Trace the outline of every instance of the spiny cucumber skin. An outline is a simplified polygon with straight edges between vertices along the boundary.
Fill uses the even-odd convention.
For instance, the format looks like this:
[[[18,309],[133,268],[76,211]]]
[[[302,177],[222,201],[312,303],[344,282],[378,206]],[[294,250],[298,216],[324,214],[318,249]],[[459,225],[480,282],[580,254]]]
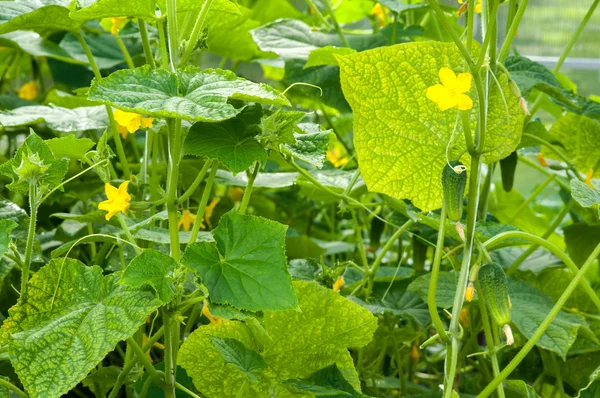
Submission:
[[[463,202],[467,180],[467,172],[456,173],[453,168],[457,166],[464,166],[459,161],[453,161],[443,167],[442,180],[444,198],[444,202],[446,209],[447,216],[452,222],[457,222],[461,219],[463,211]]]
[[[495,323],[500,326],[510,323],[511,317],[508,290],[508,279],[502,267],[495,263],[488,263],[480,268],[478,275],[482,290],[483,296],[486,302],[491,315]]]

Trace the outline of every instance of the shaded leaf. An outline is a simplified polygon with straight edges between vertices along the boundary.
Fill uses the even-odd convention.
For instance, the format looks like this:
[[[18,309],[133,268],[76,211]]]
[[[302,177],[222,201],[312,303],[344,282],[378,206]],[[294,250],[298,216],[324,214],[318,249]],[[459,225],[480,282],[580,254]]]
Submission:
[[[80,24],[70,19],[69,15],[69,11],[67,7],[70,2],[69,0],[47,0],[43,1],[23,0],[18,1],[3,1],[0,10],[0,34],[11,32],[18,30],[41,30],[45,29],[64,30],[76,30]]]
[[[170,302],[175,296],[175,283],[174,273],[177,262],[171,257],[156,250],[151,249],[147,249],[134,258],[124,270],[121,280],[123,284],[138,288],[147,285],[151,286],[156,292],[161,301],[166,304]]]
[[[0,112],[0,124],[5,127],[26,126],[45,122],[51,129],[64,132],[70,132],[94,129],[105,129],[108,125],[108,117],[104,106],[83,107],[71,109],[54,106],[35,105],[22,107],[9,111]]]
[[[262,357],[255,351],[247,347],[241,342],[237,340],[229,338],[222,338],[211,336],[210,339],[213,345],[221,355],[226,364],[230,364],[234,366],[247,376],[250,381],[254,383],[258,382],[260,377],[260,373],[265,369],[266,363]]]

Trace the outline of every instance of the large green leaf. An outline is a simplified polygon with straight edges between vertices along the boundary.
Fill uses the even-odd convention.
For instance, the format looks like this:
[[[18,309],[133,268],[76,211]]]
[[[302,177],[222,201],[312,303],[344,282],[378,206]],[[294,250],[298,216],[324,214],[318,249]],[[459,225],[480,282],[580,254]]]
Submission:
[[[191,334],[181,348],[179,363],[185,368],[199,390],[208,397],[236,397],[247,378],[243,372],[227,365],[211,341],[211,336],[234,339],[260,354],[267,364],[260,376],[260,380],[257,384],[246,383],[246,389],[241,396],[264,397],[289,397],[294,396],[281,383],[287,380],[305,378],[325,367],[336,363],[346,380],[356,389],[360,388],[347,347],[362,347],[370,341],[377,326],[377,319],[365,309],[330,290],[311,282],[294,282],[294,288],[298,297],[300,310],[265,311],[262,323],[264,329],[252,322],[224,321],[221,326],[215,324],[201,327]]]
[[[72,2],[70,7],[71,11],[70,15],[73,20],[80,21],[85,21],[93,19],[98,19],[108,17],[132,17],[146,19],[156,19],[156,4],[155,0],[78,0]]]
[[[576,166],[581,171],[586,172],[590,169],[595,169],[597,163],[600,159],[600,142],[597,137],[600,137],[600,123],[590,118],[581,115],[567,114],[556,121],[548,133],[562,145],[568,157]]]
[[[234,2],[230,0],[214,0],[211,6],[211,12],[219,12],[236,15],[239,15],[240,13],[238,5]],[[181,12],[196,11],[200,9],[206,0],[177,0],[177,12]],[[159,7],[162,11],[166,12],[166,0],[157,0],[156,2]]]
[[[414,205],[425,211],[440,208],[442,201],[441,173],[446,161],[446,149],[453,133],[457,118],[457,110],[440,111],[438,105],[426,98],[427,88],[439,83],[439,71],[443,66],[461,73],[464,69],[464,60],[453,43],[429,42],[418,42],[380,48],[338,58],[344,95],[352,107],[354,116],[354,140],[363,177],[370,190],[384,193],[397,198],[410,199]],[[520,140],[524,118],[519,102],[508,87],[506,76],[497,77],[508,105],[508,114],[497,84],[490,83],[484,162],[493,162],[508,156],[516,147]],[[462,125],[457,123],[451,154],[455,156],[465,147]],[[475,107],[470,111],[471,131],[475,131],[479,105],[474,87],[470,93]],[[467,156],[463,156],[463,164],[469,164]]]
[[[226,363],[234,366],[248,377],[249,381],[256,382],[259,380],[259,376],[266,366],[264,359],[255,351],[248,348],[244,344],[237,340],[229,338],[221,338],[213,336],[211,339],[213,345],[221,355]]]
[[[172,117],[195,121],[216,122],[235,117],[240,111],[227,102],[229,98],[268,104],[287,106],[289,102],[282,94],[267,85],[254,83],[238,77],[232,72],[218,69],[209,69],[202,71],[195,67],[188,67],[175,73],[162,69],[154,70],[147,66],[134,69],[118,71],[105,78],[93,82],[89,94],[89,99],[104,101],[122,110],[158,117]]]
[[[78,160],[82,161],[85,157],[87,152],[95,145],[94,141],[87,138],[76,138],[75,135],[69,135],[67,136],[59,137],[48,140],[45,141],[56,158],[65,158]]]
[[[33,56],[40,57],[46,57],[55,59],[69,63],[87,63],[87,60],[83,61],[73,58],[68,52],[52,41],[42,38],[38,33],[30,31],[14,31],[0,36],[0,45],[7,47],[12,47],[17,48]]]
[[[315,397],[345,397],[366,398],[367,396],[357,391],[344,377],[336,365],[337,364],[333,364],[312,374],[310,377],[299,380],[289,380],[283,383],[300,391],[308,393]]]
[[[241,6],[238,15],[225,15],[212,17],[207,21],[208,35],[206,42],[209,51],[215,54],[228,58],[245,61],[249,61],[260,57],[262,53],[252,38],[250,31],[260,26],[261,23],[251,18],[252,11]]]
[[[149,285],[156,291],[157,295],[163,303],[168,303],[174,298],[175,294],[174,274],[177,263],[173,258],[156,250],[151,249],[147,249],[133,259],[125,269],[122,276],[121,283],[135,287],[141,287],[145,285]]]
[[[592,253],[595,248],[600,242],[600,226],[596,225],[589,225],[582,223],[575,223],[564,228],[565,241],[568,253],[575,263],[581,266],[588,258]]]
[[[9,355],[16,372],[28,393],[35,398],[56,398],[66,393],[88,374],[118,342],[130,337],[154,310],[158,308],[160,302],[152,291],[128,287],[118,283],[120,276],[116,274],[103,276],[101,267],[88,267],[74,259],[61,258],[53,260],[44,267],[30,280],[27,297],[19,299],[18,304],[9,311],[10,317],[5,321],[3,329],[9,336]]]
[[[512,321],[526,338],[530,338],[554,305],[553,300],[545,294],[525,282],[511,279],[509,285],[509,292],[512,305]],[[557,316],[536,344],[538,347],[552,351],[556,353],[564,359],[569,349],[575,341],[580,328],[588,329],[586,322],[581,316],[560,311]]]
[[[413,320],[424,329],[430,321],[430,317],[427,306],[417,293],[409,291],[400,291],[396,292],[393,290],[388,293],[383,300],[374,299],[367,303],[356,297],[351,297],[352,300],[362,305],[375,315],[382,315],[387,312],[405,319],[408,318]]]
[[[267,158],[267,151],[254,137],[260,133],[260,126],[262,111],[260,104],[252,107],[246,107],[234,118],[222,121],[218,123],[197,122],[191,127],[184,144],[184,152],[189,155],[202,156],[220,161],[231,171],[236,174],[249,168],[255,161],[266,162]]]
[[[272,309],[284,309],[297,307],[297,301],[291,283],[291,278],[288,272],[284,246],[285,233],[288,227],[263,218],[239,214],[234,209],[221,217],[218,227],[213,230],[215,243],[203,242],[189,245],[182,259],[182,263],[196,272],[209,291],[211,301],[253,311]]]
[[[41,1],[25,0],[20,0],[16,1],[2,1],[0,8],[0,34],[11,32],[18,30],[41,30],[45,29],[64,30],[76,30],[80,25],[79,23],[70,19],[68,7],[70,0],[45,0]]]
[[[25,126],[32,125],[44,122],[52,129],[64,132],[71,132],[96,129],[105,129],[108,125],[108,118],[105,106],[82,107],[72,109],[55,106],[34,105],[17,108],[13,110],[0,112],[0,125],[7,127]]]

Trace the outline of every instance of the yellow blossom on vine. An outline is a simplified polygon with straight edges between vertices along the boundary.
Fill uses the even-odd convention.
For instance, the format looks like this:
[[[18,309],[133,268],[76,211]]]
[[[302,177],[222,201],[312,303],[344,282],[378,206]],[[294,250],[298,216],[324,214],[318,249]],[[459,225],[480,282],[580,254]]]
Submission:
[[[472,80],[472,75],[467,72],[456,75],[450,68],[442,67],[439,72],[439,78],[442,84],[436,84],[428,88],[426,94],[427,98],[437,103],[440,110],[444,111],[456,107],[460,110],[467,110],[473,108],[473,102],[467,94],[471,88]]]
[[[98,209],[107,211],[106,220],[110,220],[115,215],[120,212],[124,213],[129,210],[131,197],[127,191],[129,180],[127,180],[120,184],[118,188],[114,187],[109,183],[105,183],[105,189],[107,200],[100,203],[99,202]]]
[[[586,174],[586,177],[585,182],[590,188],[595,189],[593,184],[592,183],[592,179],[594,175],[594,171],[591,167]]]
[[[387,17],[387,12],[386,8],[379,3],[378,3],[372,8],[371,13],[375,18],[377,22],[378,26],[382,27],[385,23],[386,15]]]
[[[470,317],[469,310],[466,308],[462,308],[459,314],[459,320],[463,327],[469,327],[470,325]]]
[[[548,167],[549,165],[548,163],[541,152],[536,155],[539,162],[543,167]]]
[[[38,90],[37,85],[34,81],[29,81],[31,82],[26,83],[19,88],[18,93],[18,97],[22,99],[28,100],[32,100],[36,98],[38,94]]]
[[[219,202],[221,198],[220,197],[216,197],[212,199],[210,204],[206,207],[205,212],[205,216],[202,221],[206,221],[207,225],[211,228],[212,228],[212,224],[210,220],[213,214],[215,208]],[[202,229],[206,228],[202,223]]]
[[[136,113],[127,112],[117,109],[114,112],[114,118],[117,123],[118,130],[122,138],[126,139],[129,133],[133,134],[141,128],[151,128],[153,123],[154,118],[148,117],[144,117]]]
[[[128,17],[111,17],[109,18],[105,18],[101,20],[101,25],[105,30],[109,31],[116,36],[128,21]]]
[[[242,199],[244,194],[244,190],[242,188],[238,187],[230,187],[228,191],[228,195],[234,203],[236,202],[240,202]]]
[[[218,317],[212,315],[210,311],[206,299],[203,304],[202,313],[202,314],[208,318],[211,323],[217,323],[218,325],[222,325],[221,324],[222,319]]]
[[[469,302],[471,302],[473,300],[475,292],[473,284],[473,282],[469,282],[469,283],[466,289],[465,296],[466,300]]]
[[[475,12],[477,13],[481,13],[482,9],[482,2],[481,0],[477,0],[477,2],[475,6]],[[458,0],[459,5],[460,4],[463,4],[463,0]],[[469,2],[465,3],[466,4]]]
[[[348,155],[343,145],[338,141],[336,141],[326,154],[327,159],[333,166],[337,168],[346,165],[349,161]]]
[[[333,288],[334,291],[339,292],[343,286],[344,285],[344,281],[343,276],[340,275],[336,280],[334,283]]]
[[[180,230],[183,226],[183,231],[190,231],[191,227],[196,219],[196,215],[192,213],[187,209],[185,210],[184,210],[181,218],[179,219],[178,223],[178,227]]]

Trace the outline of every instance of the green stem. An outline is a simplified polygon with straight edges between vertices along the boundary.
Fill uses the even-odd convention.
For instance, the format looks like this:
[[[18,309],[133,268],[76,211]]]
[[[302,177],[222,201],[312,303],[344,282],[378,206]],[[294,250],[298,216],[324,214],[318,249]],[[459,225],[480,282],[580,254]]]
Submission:
[[[477,279],[475,283],[478,294],[479,300],[478,300],[484,331],[485,336],[490,358],[492,363],[492,369],[494,378],[497,377],[500,372],[496,349],[494,342],[494,337],[491,326],[490,318],[488,314],[486,304],[483,298],[480,281]],[[502,384],[500,384],[497,389],[498,397],[503,398],[506,396]]]
[[[219,168],[218,165],[218,161],[214,160],[212,163],[212,168],[206,183],[199,205],[196,217],[193,226],[188,244],[196,242],[198,233],[202,222],[207,204],[211,194],[216,174]]]
[[[138,247],[136,242],[131,233],[122,213],[117,213],[116,215],[121,227],[124,232],[127,239],[132,245],[135,249],[138,254],[140,254],[142,250]]]
[[[325,25],[326,29],[330,30],[333,28],[332,27],[315,4],[314,4],[313,0],[306,0],[306,2],[309,6],[309,8],[313,9],[315,13],[320,20]]]
[[[257,176],[260,167],[258,162],[255,162],[254,166],[254,170],[249,174],[248,178],[248,182],[246,186],[239,210],[239,214],[244,214],[246,213],[250,198],[252,193],[253,187],[254,182]]]
[[[467,43],[466,47],[468,48],[472,48],[473,35],[474,27],[475,2],[469,1],[468,3],[467,28],[467,36],[466,43]]]
[[[31,181],[29,189],[30,219],[24,259],[21,277],[21,286],[20,295],[22,300],[25,299],[27,291],[27,283],[29,279],[29,274],[33,249],[33,245],[35,240],[36,234],[35,235],[36,230],[37,214],[39,204],[37,198],[38,190],[35,183]]]
[[[200,35],[203,31],[208,13],[213,2],[213,0],[206,0],[203,4],[190,36],[183,56],[181,60],[180,64],[183,65],[188,61],[195,48],[199,38],[200,38]]]
[[[102,165],[108,162],[107,158],[95,164],[93,164],[79,173],[62,182],[58,185],[56,186],[40,199],[39,198],[38,205],[39,205],[45,201],[50,195],[68,183],[76,179],[87,172],[88,171],[94,168]]]
[[[134,353],[138,359],[144,366],[146,370],[149,374],[155,384],[160,387],[163,383],[162,379],[146,355],[144,351],[132,337],[130,337],[126,340],[129,347],[131,347]]]
[[[475,233],[475,229],[479,196],[480,172],[480,159],[479,154],[471,157],[471,163],[469,181],[469,191],[467,221],[467,228],[464,252],[456,290],[454,300],[449,330],[451,335],[451,344],[447,346],[446,363],[446,374],[444,386],[444,398],[452,398],[454,380],[456,372],[459,341],[458,337],[460,332],[459,325],[459,318],[464,300],[473,249]]]
[[[541,238],[545,240],[552,235],[553,232],[559,227],[563,220],[573,207],[575,205],[575,201],[571,199],[563,208],[553,221],[548,228],[541,237]],[[507,272],[509,275],[515,272],[522,263],[536,250],[540,247],[539,245],[534,243],[515,260],[511,265]]]
[[[168,38],[170,61],[171,70],[174,71],[177,64],[178,66],[179,48],[179,36],[178,32],[177,9],[177,0],[166,0],[167,16],[167,24]]]
[[[553,69],[553,73],[558,73],[572,49],[575,44],[579,38],[584,29],[591,18],[600,2],[600,0],[595,0],[592,4],[576,30],[573,34],[570,41],[564,49],[557,62]]]
[[[436,291],[440,268],[441,261],[441,257],[443,250],[445,236],[446,216],[446,210],[445,206],[442,206],[440,217],[440,223],[434,257],[431,268],[431,272],[428,293],[428,307],[431,319],[438,335],[439,335],[443,342],[451,342],[447,334],[443,323],[438,313],[436,302]]]
[[[550,312],[527,342],[519,352],[502,371],[477,397],[484,398],[492,394],[495,388],[502,383],[523,360],[528,353],[536,344],[556,317],[579,283],[584,280],[584,276],[600,254],[600,244],[598,244],[559,298]]]
[[[366,252],[362,235],[362,229],[359,222],[354,209],[350,210],[354,227],[354,231],[356,242],[361,260],[363,264],[365,274],[369,274],[369,269],[368,260],[366,254]],[[369,296],[371,292],[367,291],[367,299]]]
[[[567,164],[567,165],[582,182],[583,180],[577,170],[566,155],[555,145],[544,139],[540,137],[527,133],[523,133],[523,138],[526,138],[537,141],[537,142],[551,150],[553,153],[557,155],[560,160]]]
[[[504,61],[508,55],[522,18],[524,14],[528,4],[528,0],[522,0],[518,7],[518,8],[504,42],[499,53],[498,58],[498,62],[504,63]]]
[[[160,20],[157,25],[158,30],[159,34],[159,45],[161,53],[161,69],[169,69],[169,54],[167,40],[165,32],[165,25],[164,20]]]
[[[519,155],[519,162],[523,163],[528,166],[534,169],[547,176],[553,175],[553,172],[546,167],[542,167],[537,161],[532,160],[526,156]],[[555,182],[559,185],[566,191],[570,193],[571,189],[569,183],[565,182],[563,178],[558,178]]]
[[[203,180],[210,167],[211,163],[209,160],[204,165],[200,171],[198,175],[183,195],[181,195],[177,201],[179,205],[183,203],[192,195]]]
[[[173,324],[174,322],[167,309],[163,307],[161,311],[164,329],[164,338],[165,348],[164,353],[165,375],[165,385],[164,390],[166,398],[174,398],[175,394],[175,375],[174,358],[173,354],[175,350],[175,345],[176,343],[173,338]]]
[[[397,36],[397,28],[399,15],[398,13],[394,13],[394,18],[391,37],[390,42],[391,45],[395,45],[396,44]]]
[[[167,197],[166,204],[168,215],[168,220],[170,239],[171,256],[179,263],[180,257],[180,251],[179,234],[177,212],[177,192],[179,177],[179,165],[181,157],[181,120],[177,119],[172,119],[167,121],[169,128],[169,168],[167,176]]]
[[[202,398],[184,386],[177,382],[175,382],[175,387],[180,390],[191,396],[193,398]]]
[[[148,33],[147,26],[144,20],[138,17],[138,24],[140,32],[141,39],[144,52],[146,61],[147,64],[151,66],[152,70],[156,68],[155,59],[154,61],[153,53],[150,46],[149,37]]]
[[[470,128],[469,111],[461,111],[461,113],[463,129],[465,140],[466,147],[469,153],[473,153],[475,152],[475,148],[474,146],[472,133]]]
[[[13,391],[18,395],[21,397],[25,398],[29,398],[29,395],[8,381],[2,378],[0,378],[0,386],[3,386]]]
[[[491,250],[507,240],[514,239],[523,239],[543,247],[552,253],[562,261],[574,274],[578,274],[580,270],[570,257],[566,253],[556,246],[545,239],[529,233],[518,231],[509,231],[497,235],[484,243],[487,250]],[[600,310],[600,299],[585,277],[582,277],[582,284],[583,288],[597,308]]]
[[[329,15],[333,24],[335,30],[345,47],[350,47],[350,46],[335,16],[335,12],[332,6],[331,1],[332,0],[323,0],[324,5],[325,5],[329,12]]]
[[[111,106],[107,104],[105,104],[110,123],[113,138],[117,150],[117,154],[123,170],[124,175],[127,179],[131,174],[129,166],[123,147],[121,139],[113,113]],[[100,71],[93,55],[83,36],[80,32],[74,32],[75,35],[79,41],[87,57],[95,77],[98,82],[102,79]]]
[[[487,216],[487,212],[490,192],[491,192],[492,177],[494,173],[495,167],[495,163],[493,163],[488,165],[487,173],[485,178],[480,197],[480,201],[478,209],[478,219],[485,221]]]
[[[128,66],[131,70],[135,68],[135,66],[127,48],[121,38],[117,36],[115,36],[118,46],[120,49]]]

